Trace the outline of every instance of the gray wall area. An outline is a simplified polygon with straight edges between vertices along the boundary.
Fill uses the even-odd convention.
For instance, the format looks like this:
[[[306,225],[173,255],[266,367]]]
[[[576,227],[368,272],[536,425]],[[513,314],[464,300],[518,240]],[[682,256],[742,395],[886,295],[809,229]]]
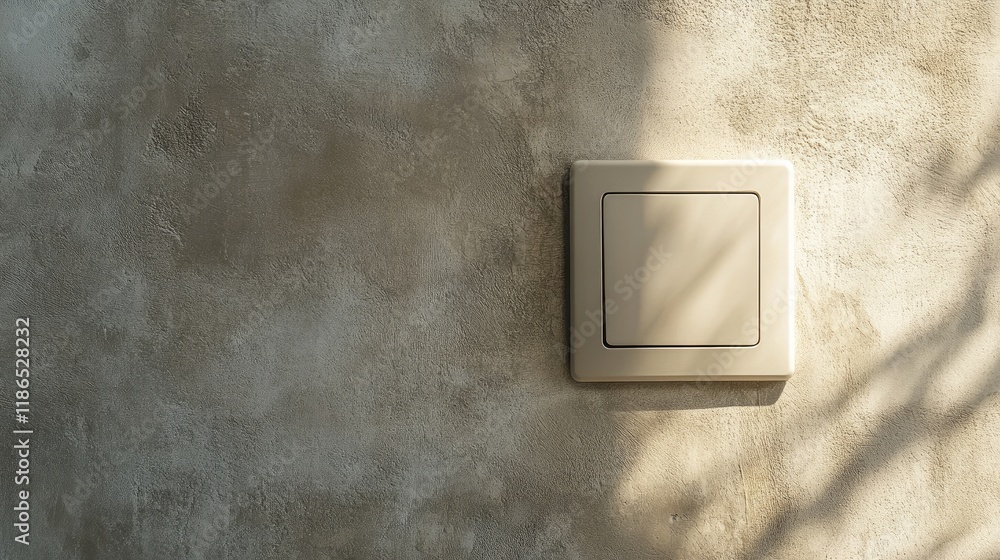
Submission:
[[[1000,86],[999,7],[982,1],[634,0],[352,2],[13,0],[4,2],[0,56],[3,362],[14,366],[14,320],[31,317],[31,545],[14,544],[14,453],[8,442],[0,474],[0,557],[48,559],[383,558],[975,559],[1000,558],[1000,273]],[[723,159],[784,158],[795,163],[796,375],[786,383],[577,384],[569,377],[567,353],[567,170],[577,159]],[[12,443],[14,379],[9,366],[0,383],[1,429]]]

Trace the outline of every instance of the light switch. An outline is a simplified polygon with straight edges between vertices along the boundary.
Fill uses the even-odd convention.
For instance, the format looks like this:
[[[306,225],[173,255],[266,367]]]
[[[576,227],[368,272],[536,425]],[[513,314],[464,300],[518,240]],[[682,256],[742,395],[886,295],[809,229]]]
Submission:
[[[749,193],[657,193],[653,194],[607,194],[603,202],[603,244],[605,309],[615,310],[606,314],[605,340],[608,346],[752,346],[759,341],[759,220],[757,195]]]
[[[570,196],[570,361],[572,376],[579,381],[718,380],[785,380],[794,370],[794,322],[792,284],[792,167],[787,161],[580,161],[573,165]]]

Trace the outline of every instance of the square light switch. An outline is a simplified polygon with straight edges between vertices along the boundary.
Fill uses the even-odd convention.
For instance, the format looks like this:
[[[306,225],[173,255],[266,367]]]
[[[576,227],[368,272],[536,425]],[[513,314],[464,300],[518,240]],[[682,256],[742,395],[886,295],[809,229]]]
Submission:
[[[573,165],[570,196],[571,316],[571,373],[577,381],[733,380],[787,379],[793,371],[791,164],[778,161],[673,162],[579,161]]]

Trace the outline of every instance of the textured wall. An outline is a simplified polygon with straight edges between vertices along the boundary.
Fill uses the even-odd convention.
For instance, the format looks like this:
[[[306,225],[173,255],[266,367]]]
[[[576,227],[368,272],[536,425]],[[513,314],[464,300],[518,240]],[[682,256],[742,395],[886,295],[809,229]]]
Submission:
[[[30,315],[33,339],[32,545],[13,545],[13,453],[3,460],[1,516],[3,558],[511,558],[995,558],[1000,556],[1000,408],[1000,196],[998,8],[976,0],[595,2],[484,1],[362,2],[11,0],[4,2],[0,61],[2,253],[0,304],[4,356],[13,356],[13,319]],[[796,164],[797,375],[785,384],[579,385],[567,375],[564,176],[573,159],[732,158],[785,158]],[[12,405],[13,375],[0,383],[4,412]]]

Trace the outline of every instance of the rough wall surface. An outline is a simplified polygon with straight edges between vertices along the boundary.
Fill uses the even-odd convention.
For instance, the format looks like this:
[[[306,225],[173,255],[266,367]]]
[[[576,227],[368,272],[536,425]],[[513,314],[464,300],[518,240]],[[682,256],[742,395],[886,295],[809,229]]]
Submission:
[[[983,1],[641,1],[345,1],[4,1],[0,70],[3,283],[0,287],[4,356],[13,356],[13,319],[30,315],[33,338],[32,545],[13,545],[13,452],[0,477],[3,558],[822,558],[1000,558],[1000,344],[1000,164],[998,6]],[[566,361],[565,174],[573,159],[786,158],[796,164],[797,375],[785,384],[580,385],[570,380]],[[3,431],[9,431],[14,376],[2,375]]]

